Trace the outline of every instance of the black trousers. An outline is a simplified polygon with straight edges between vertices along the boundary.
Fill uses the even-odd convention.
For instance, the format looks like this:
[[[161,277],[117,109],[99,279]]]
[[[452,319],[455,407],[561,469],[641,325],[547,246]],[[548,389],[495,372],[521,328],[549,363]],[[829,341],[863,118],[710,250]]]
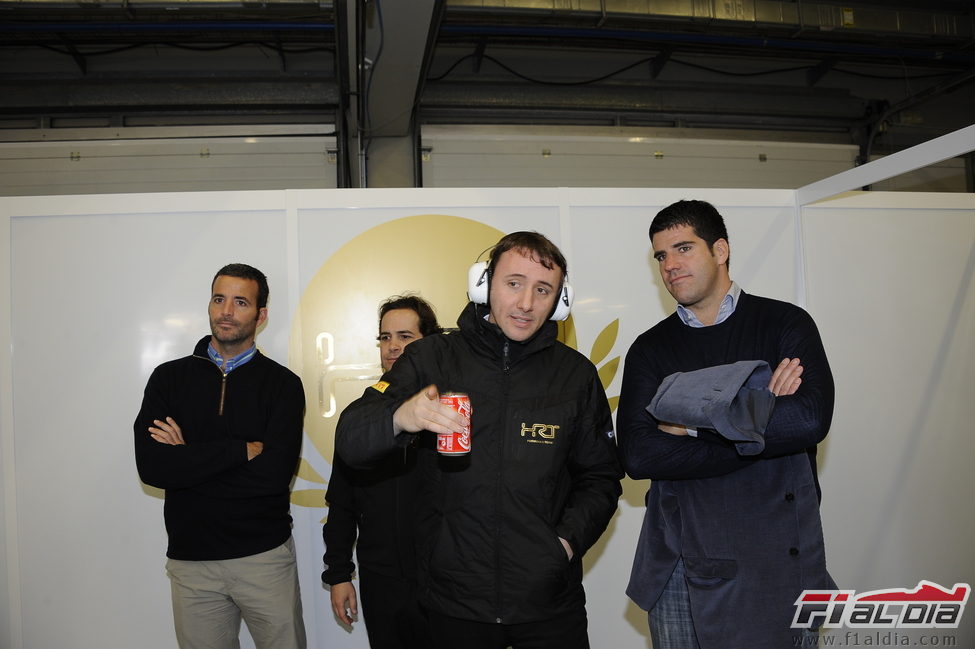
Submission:
[[[567,615],[543,621],[518,624],[507,624],[489,623],[458,619],[428,611],[427,613],[434,649],[552,649],[589,649],[586,612],[583,606],[579,610]]]
[[[371,649],[428,649],[432,646],[425,614],[417,604],[416,582],[386,576],[369,572],[360,566],[359,576],[362,613]]]

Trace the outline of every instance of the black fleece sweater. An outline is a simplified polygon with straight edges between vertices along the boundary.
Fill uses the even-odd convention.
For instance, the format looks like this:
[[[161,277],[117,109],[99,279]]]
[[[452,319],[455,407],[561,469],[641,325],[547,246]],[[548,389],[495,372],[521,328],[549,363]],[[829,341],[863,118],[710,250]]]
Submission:
[[[136,461],[141,480],[147,484],[166,490],[164,513],[169,542],[167,557],[182,560],[221,560],[248,556],[272,549],[286,541],[291,535],[290,484],[300,453],[305,398],[299,377],[259,352],[251,360],[226,375],[207,357],[208,335],[199,341],[192,355],[159,365],[149,378],[141,409],[134,424]],[[171,416],[181,428],[186,445],[176,446],[156,442],[147,432],[154,419],[163,419]],[[263,452],[252,460],[247,459],[246,442],[259,441],[264,444]]]

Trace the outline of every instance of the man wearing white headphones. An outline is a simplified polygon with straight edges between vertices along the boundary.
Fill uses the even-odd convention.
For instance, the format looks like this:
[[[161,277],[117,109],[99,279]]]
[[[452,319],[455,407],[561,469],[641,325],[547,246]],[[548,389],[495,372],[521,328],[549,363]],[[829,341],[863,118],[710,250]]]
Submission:
[[[566,283],[566,261],[557,247],[537,232],[516,232],[503,237],[493,250],[486,268],[473,268],[469,289],[471,300],[458,319],[459,333],[424,338],[410,345],[390,371],[344,411],[338,423],[336,449],[350,466],[369,467],[419,437],[471,427],[471,450],[466,456],[441,456],[427,444],[420,443],[421,492],[417,528],[419,598],[428,615],[435,648],[444,649],[589,649],[581,557],[602,533],[616,509],[622,474],[617,458],[610,409],[594,365],[582,355],[557,341],[555,318],[566,319],[571,305],[571,289]],[[472,411],[469,420],[438,400],[440,393],[459,392],[469,395]]]

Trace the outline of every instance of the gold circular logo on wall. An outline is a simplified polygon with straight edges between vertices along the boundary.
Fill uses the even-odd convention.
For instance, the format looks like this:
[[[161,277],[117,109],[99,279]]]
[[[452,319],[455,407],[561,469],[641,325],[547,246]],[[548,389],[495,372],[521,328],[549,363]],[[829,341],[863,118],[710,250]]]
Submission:
[[[305,432],[314,449],[305,444],[303,456],[318,452],[330,465],[333,460],[335,427],[341,410],[381,376],[377,338],[379,304],[390,296],[413,292],[432,304],[442,327],[456,327],[456,319],[467,302],[467,270],[484,250],[495,244],[505,233],[477,221],[449,215],[426,214],[406,217],[383,223],[353,238],[322,264],[303,294],[291,330],[291,366],[301,376],[306,396]],[[318,489],[293,491],[293,503],[313,507],[324,507],[324,492]],[[325,480],[302,458],[297,475],[312,483],[325,484]]]

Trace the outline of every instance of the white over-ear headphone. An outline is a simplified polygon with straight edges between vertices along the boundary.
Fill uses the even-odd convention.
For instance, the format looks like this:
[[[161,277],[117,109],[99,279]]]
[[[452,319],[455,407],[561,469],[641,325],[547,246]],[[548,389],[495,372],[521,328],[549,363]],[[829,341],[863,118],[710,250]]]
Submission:
[[[468,272],[468,294],[471,301],[478,304],[488,304],[490,279],[488,262],[480,261],[472,265]],[[570,314],[571,307],[574,296],[574,291],[567,281],[563,280],[554,310],[549,319],[556,321],[565,321]]]

